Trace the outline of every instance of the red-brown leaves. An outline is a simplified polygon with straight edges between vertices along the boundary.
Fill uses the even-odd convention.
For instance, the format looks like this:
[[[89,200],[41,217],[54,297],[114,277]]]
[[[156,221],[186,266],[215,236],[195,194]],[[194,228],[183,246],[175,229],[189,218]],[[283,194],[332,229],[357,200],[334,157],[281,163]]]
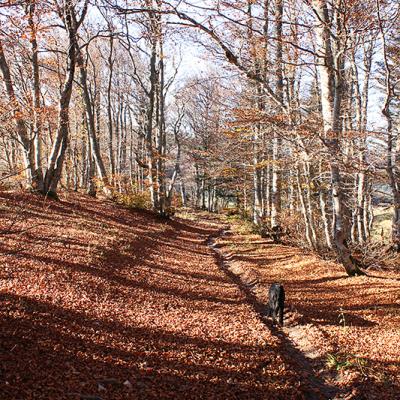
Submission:
[[[293,399],[302,398],[298,375],[277,352],[278,342],[261,323],[241,292],[218,267],[212,251],[206,244],[206,237],[217,228],[199,224],[179,221],[161,222],[148,213],[131,211],[83,196],[69,196],[60,202],[44,201],[41,196],[2,194],[1,201],[5,208],[0,217],[1,227],[8,226],[11,208],[21,203],[24,218],[18,220],[19,233],[2,237],[0,296],[0,358],[1,366],[0,399],[77,399],[81,398],[122,399],[187,399],[272,398]],[[16,250],[15,254],[5,254],[11,249]]]
[[[340,266],[332,262],[328,262],[294,247],[273,244],[254,235],[246,234],[241,229],[241,234],[236,233],[220,240],[221,250],[229,256],[229,263],[233,272],[239,274],[245,281],[249,275],[257,275],[260,286],[255,293],[261,301],[267,301],[267,291],[262,289],[276,281],[284,283],[287,300],[284,332],[307,357],[311,358],[315,370],[327,384],[341,390],[345,399],[398,399],[400,392],[400,353],[399,349],[400,337],[400,274],[395,272],[386,272],[370,271],[368,276],[349,278],[344,275]],[[338,361],[327,366],[329,355],[333,356]]]

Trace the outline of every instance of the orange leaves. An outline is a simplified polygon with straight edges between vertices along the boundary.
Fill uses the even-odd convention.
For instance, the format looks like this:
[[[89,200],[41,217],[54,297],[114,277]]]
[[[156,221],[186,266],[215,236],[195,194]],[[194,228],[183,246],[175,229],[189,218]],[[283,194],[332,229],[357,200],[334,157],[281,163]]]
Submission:
[[[21,119],[25,116],[24,115],[23,113],[19,111],[15,111],[14,113],[14,117],[16,120]]]
[[[234,168],[226,167],[227,168],[223,168],[220,174],[220,176],[225,177],[233,177],[237,175],[238,173],[238,169]]]
[[[273,340],[245,300],[244,296],[219,268],[212,253],[204,241],[214,228],[206,224],[178,220],[167,222],[158,220],[150,214],[131,211],[87,197],[68,194],[61,202],[45,201],[29,194],[16,199],[8,198],[8,208],[19,202],[25,204],[28,217],[20,223],[32,227],[28,235],[13,236],[8,244],[12,247],[20,243],[19,252],[12,256],[0,255],[0,263],[7,266],[8,279],[0,280],[1,291],[0,314],[2,325],[0,332],[0,359],[3,379],[9,383],[2,387],[2,400],[13,400],[17,398],[62,399],[87,397],[118,400],[135,398],[186,399],[223,399],[236,397],[268,399],[269,394],[278,390],[288,398],[297,398],[298,386],[285,360],[281,360],[275,372]],[[5,222],[1,214],[0,225]],[[36,227],[39,221],[45,224]]]
[[[306,254],[300,249],[288,246],[274,245],[252,234],[243,231],[242,226],[230,221],[234,226],[235,233],[224,239],[220,248],[229,255],[231,269],[239,272],[242,279],[246,279],[250,271],[259,275],[258,281],[265,285],[275,281],[284,282],[287,294],[286,325],[285,332],[296,346],[308,357],[315,360],[315,376],[322,374],[327,384],[336,387],[342,391],[343,397],[354,400],[359,398],[372,399],[396,399],[400,389],[398,378],[400,371],[398,344],[400,340],[400,317],[398,310],[400,284],[399,279],[399,272],[381,272],[375,271],[369,276],[347,279],[336,263],[324,261],[312,254]],[[260,300],[265,302],[265,290],[258,288],[256,294]],[[324,371],[320,369],[321,363],[329,364]],[[303,382],[307,378],[306,374],[300,378]],[[321,393],[322,398],[328,398],[325,393]]]
[[[230,124],[233,126],[241,125],[245,125],[264,124],[282,128],[288,126],[288,122],[287,115],[283,114],[268,114],[256,108],[238,108],[234,110],[235,120]]]
[[[261,322],[245,295],[217,265],[212,250],[205,245],[208,234],[214,233],[220,225],[216,219],[160,221],[149,213],[131,211],[87,197],[69,194],[60,202],[47,201],[30,195],[3,194],[1,199],[5,212],[0,215],[0,225],[4,226],[10,208],[20,203],[26,206],[18,225],[31,227],[27,234],[9,236],[2,244],[0,279],[1,301],[0,360],[2,367],[2,400],[29,399],[72,399],[72,394],[118,400],[135,398],[186,399],[271,398],[301,399],[313,392],[327,398],[324,388],[310,386],[310,377],[321,378],[317,369],[314,375],[299,365],[299,359],[290,352],[292,345],[286,334],[302,349],[308,344],[319,368],[324,364],[326,354],[344,354],[353,365],[337,376],[326,374],[329,385],[341,386],[349,399],[392,398],[397,389],[395,378],[399,374],[398,347],[400,319],[397,310],[399,284],[397,272],[392,274],[393,279],[379,279],[373,276],[348,279],[342,275],[340,267],[293,247],[273,245],[252,234],[229,235],[219,244],[223,252],[229,251],[231,261],[249,280],[254,276],[245,272],[252,268],[261,282],[283,281],[287,290],[287,330],[274,334]],[[340,311],[344,315],[345,327],[338,319]],[[19,250],[14,254],[4,254],[4,249]],[[236,170],[227,168],[223,173],[234,174]]]

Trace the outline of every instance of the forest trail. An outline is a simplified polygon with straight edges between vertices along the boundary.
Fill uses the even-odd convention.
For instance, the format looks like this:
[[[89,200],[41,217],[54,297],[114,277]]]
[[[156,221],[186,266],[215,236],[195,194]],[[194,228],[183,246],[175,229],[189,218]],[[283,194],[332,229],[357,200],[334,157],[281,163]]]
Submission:
[[[157,399],[298,399],[326,398],[331,385],[315,375],[314,365],[288,340],[288,333],[273,328],[260,317],[261,309],[256,307],[258,302],[226,268],[222,268],[209,239],[217,236],[225,224],[216,219],[195,215],[193,220],[176,218],[171,221],[162,220],[147,212],[127,210],[112,203],[70,193],[57,202],[26,194],[2,193],[0,213],[1,232],[0,277],[0,396],[1,400],[28,399],[84,399],[88,400]],[[237,237],[232,233],[215,240],[226,258],[237,264],[240,255],[240,242],[233,247],[229,243]],[[285,257],[286,248],[277,253],[277,248],[268,243],[272,264]],[[289,306],[293,306],[295,297],[305,294],[288,282]],[[269,278],[278,279],[276,270],[271,266]],[[254,249],[246,255],[253,259],[257,253]]]
[[[288,355],[308,372],[310,386],[323,394],[323,398],[348,399],[400,399],[400,353],[397,346],[400,341],[400,275],[398,271],[368,271],[367,276],[348,278],[341,266],[334,262],[323,260],[315,254],[284,244],[273,244],[270,240],[262,239],[236,218],[222,217],[225,222],[231,225],[212,241],[225,270],[243,289],[251,303],[262,319],[268,302],[268,289],[272,282],[282,282],[286,289],[285,321],[283,330],[275,330],[268,321],[268,328],[283,338],[284,348],[282,354]]]
[[[292,365],[293,370],[300,372],[303,389],[303,395],[308,399],[339,399],[340,388],[322,378],[318,370],[321,366],[315,363],[311,362],[308,349],[313,346],[304,334],[296,340],[292,335],[286,335],[294,329],[285,327],[283,330],[272,324],[268,317],[268,300],[267,296],[268,286],[259,281],[258,276],[254,274],[252,270],[246,270],[236,266],[231,262],[233,254],[227,255],[219,249],[218,239],[223,239],[226,235],[230,234],[229,227],[227,227],[218,231],[218,235],[213,235],[209,237],[208,244],[215,251],[217,261],[219,266],[244,293],[248,303],[252,305],[260,320],[266,327],[267,330],[279,340],[280,346],[279,351],[286,361]],[[286,309],[286,319],[288,314]]]
[[[3,193],[1,200],[1,226],[4,233],[1,244],[1,314],[0,347],[1,375],[0,396],[1,400],[22,399],[195,399],[278,399],[302,399],[308,389],[303,386],[302,371],[296,371],[290,361],[281,354],[281,340],[267,330],[247,301],[246,296],[218,266],[212,249],[207,246],[208,236],[217,234],[219,227],[183,220],[163,221],[149,213],[132,211],[83,196],[69,195],[57,202],[24,194]]]

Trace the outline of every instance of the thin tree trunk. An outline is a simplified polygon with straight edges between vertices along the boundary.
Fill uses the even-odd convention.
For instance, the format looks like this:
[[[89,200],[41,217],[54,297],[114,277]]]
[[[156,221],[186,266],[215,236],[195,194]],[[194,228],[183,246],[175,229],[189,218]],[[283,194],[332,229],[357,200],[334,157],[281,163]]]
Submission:
[[[114,181],[115,169],[115,163],[113,145],[113,118],[111,102],[112,104],[111,93],[113,74],[113,68],[114,64],[113,55],[113,49],[114,39],[113,34],[111,34],[109,44],[110,42],[110,50],[108,58],[108,63],[109,71],[107,91],[107,105],[108,127],[108,153],[109,157],[110,169],[111,180]]]
[[[24,164],[24,170],[27,182],[27,187],[29,188],[41,186],[34,183],[35,173],[35,162],[32,143],[29,137],[21,107],[15,94],[11,74],[8,63],[5,57],[3,46],[0,39],[0,68],[6,93],[12,110],[13,119],[16,127],[16,133],[19,143],[21,144]]]
[[[92,164],[92,157],[95,162],[98,176],[102,183],[102,188],[107,197],[111,197],[111,192],[109,182],[100,151],[99,145],[96,133],[95,115],[93,111],[94,109],[90,96],[87,80],[87,71],[78,42],[76,44],[76,60],[80,73],[80,77],[79,81],[82,89],[82,96],[84,101],[87,119],[87,129],[90,146],[90,152],[89,163]],[[73,20],[75,27],[77,22]]]
[[[272,176],[271,199],[271,228],[273,229],[280,226],[281,198],[281,176],[280,159],[281,139],[278,132],[274,131],[272,154]],[[283,0],[276,0],[275,5],[275,32],[277,40],[276,41],[276,95],[282,105],[284,100],[284,95],[283,91],[284,87],[283,80],[283,41],[282,30],[283,22],[282,24],[283,12]]]
[[[311,248],[315,249],[315,244],[311,235],[309,216],[307,212],[307,210],[303,193],[302,185],[300,179],[300,174],[299,167],[297,167],[296,170],[296,179],[298,191],[299,199],[300,200],[301,212],[303,215],[305,227],[305,233],[306,239],[308,243]]]
[[[259,132],[260,126],[258,126],[254,129],[253,142],[253,179],[254,193],[253,216],[253,221],[255,225],[260,225],[263,218],[262,199],[262,191],[261,176],[261,172],[259,164]]]
[[[56,137],[54,141],[52,150],[50,155],[47,169],[44,180],[44,192],[48,195],[56,197],[57,188],[61,175],[68,140],[69,126],[69,109],[75,72],[76,56],[76,31],[73,26],[72,15],[75,11],[72,3],[69,0],[64,7],[64,18],[65,27],[68,33],[69,40],[68,57],[68,63],[66,77],[60,95],[58,113],[58,125]]]
[[[182,205],[183,207],[187,207],[187,198],[185,185],[183,181],[181,181],[180,184],[180,189]]]
[[[153,41],[152,48],[151,58],[150,63],[150,82],[149,101],[147,113],[146,140],[146,146],[148,162],[148,177],[151,201],[153,210],[158,210],[158,199],[156,189],[156,179],[155,174],[156,168],[154,155],[153,140],[153,122],[155,101],[157,80],[156,62],[157,50],[155,41]]]
[[[37,187],[33,189],[43,192],[43,179],[42,162],[41,139],[42,119],[40,84],[39,66],[38,57],[38,47],[36,35],[36,31],[37,29],[33,20],[35,12],[36,0],[31,0],[28,6],[28,23],[30,30],[30,39],[32,54],[31,61],[32,65],[33,87],[33,113],[34,117],[33,140],[34,161],[33,182]]]
[[[303,163],[303,167],[304,175],[307,187],[306,198],[307,202],[306,203],[306,212],[308,215],[308,220],[313,246],[313,248],[317,250],[319,246],[318,245],[318,241],[316,232],[315,228],[313,208],[312,200],[311,195],[311,171],[310,164],[307,160],[307,162]]]

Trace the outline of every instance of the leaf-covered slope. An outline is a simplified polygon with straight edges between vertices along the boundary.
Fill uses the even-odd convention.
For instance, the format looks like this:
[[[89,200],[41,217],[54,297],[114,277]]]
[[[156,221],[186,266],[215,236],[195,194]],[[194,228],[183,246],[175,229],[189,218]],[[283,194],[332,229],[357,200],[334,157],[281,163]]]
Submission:
[[[286,290],[285,334],[312,362],[317,375],[321,376],[328,385],[336,387],[347,400],[400,399],[400,270],[386,271],[369,269],[366,276],[348,278],[339,264],[323,260],[314,254],[292,246],[275,244],[245,230],[240,222],[231,219],[231,231],[223,238],[218,240],[220,250],[228,260],[231,270],[245,282],[257,282],[255,294],[262,304],[268,301],[268,287],[273,282],[282,282]],[[327,365],[333,354],[334,360],[329,369]]]
[[[279,340],[271,335],[246,301],[243,294],[218,267],[212,251],[206,246],[206,239],[217,228],[178,220],[167,222],[156,219],[150,213],[131,211],[84,196],[70,195],[59,203],[30,195],[3,193],[1,197],[0,220],[1,227],[0,282],[0,396],[1,400],[22,399],[172,399],[231,399],[303,398],[300,374],[284,361],[278,351]]]

